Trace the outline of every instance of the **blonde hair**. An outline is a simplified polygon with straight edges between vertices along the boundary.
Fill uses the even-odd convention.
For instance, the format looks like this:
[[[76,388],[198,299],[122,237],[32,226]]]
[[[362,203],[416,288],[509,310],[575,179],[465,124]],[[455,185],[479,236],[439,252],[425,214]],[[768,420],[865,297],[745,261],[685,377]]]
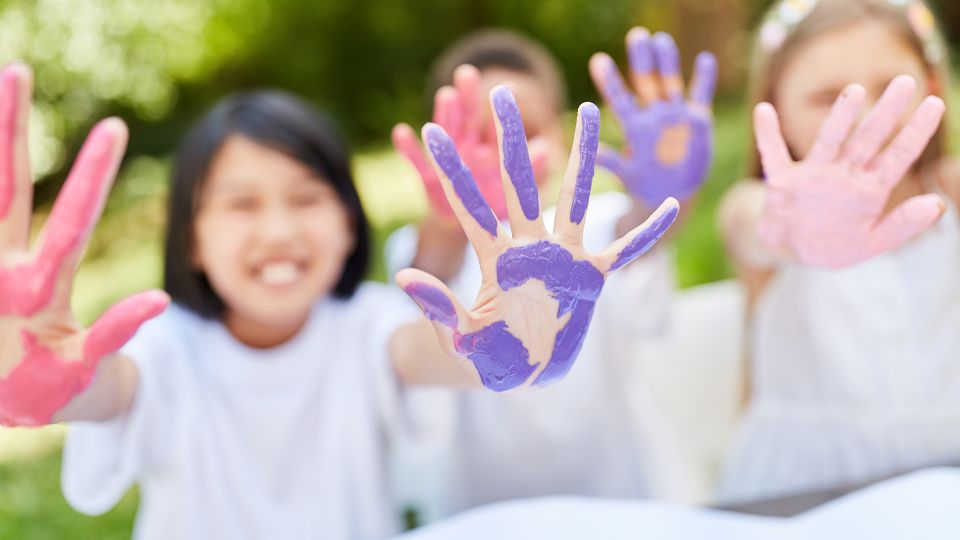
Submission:
[[[780,43],[773,47],[763,43],[762,32],[757,31],[750,71],[750,110],[760,102],[773,102],[777,83],[790,59],[805,44],[825,32],[869,19],[880,20],[888,24],[891,30],[898,34],[922,62],[928,76],[934,76],[939,83],[938,94],[943,99],[949,86],[949,77],[946,48],[940,35],[935,28],[931,30],[934,35],[927,40],[923,39],[914,28],[905,7],[893,4],[888,0],[820,0],[808,15],[793,27]],[[918,167],[925,167],[932,164],[943,156],[947,148],[945,119],[935,136],[917,163]],[[763,178],[762,168],[751,123],[752,144],[748,161],[748,177]],[[771,9],[771,13],[781,6],[778,1]],[[938,47],[931,50],[931,42]]]

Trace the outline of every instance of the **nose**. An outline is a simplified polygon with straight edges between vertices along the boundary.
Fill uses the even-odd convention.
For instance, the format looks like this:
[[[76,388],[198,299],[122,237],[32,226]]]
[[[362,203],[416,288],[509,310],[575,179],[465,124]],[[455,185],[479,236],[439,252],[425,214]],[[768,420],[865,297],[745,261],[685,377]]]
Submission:
[[[265,208],[261,214],[257,229],[261,240],[268,243],[280,243],[292,241],[296,237],[297,231],[296,217],[294,212],[283,205],[279,204],[272,204]]]

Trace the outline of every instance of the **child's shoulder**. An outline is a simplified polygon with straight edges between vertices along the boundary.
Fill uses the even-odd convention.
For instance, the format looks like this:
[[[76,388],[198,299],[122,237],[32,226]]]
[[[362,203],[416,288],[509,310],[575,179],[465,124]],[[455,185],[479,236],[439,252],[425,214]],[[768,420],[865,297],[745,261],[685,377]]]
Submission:
[[[940,186],[943,191],[951,200],[955,206],[960,207],[960,158],[952,156],[943,156],[935,166],[935,175]]]

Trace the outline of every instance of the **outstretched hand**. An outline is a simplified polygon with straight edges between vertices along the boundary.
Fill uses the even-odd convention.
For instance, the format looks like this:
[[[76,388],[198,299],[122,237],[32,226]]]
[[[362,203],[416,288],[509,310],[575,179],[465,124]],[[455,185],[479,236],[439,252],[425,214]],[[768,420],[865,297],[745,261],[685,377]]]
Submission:
[[[634,28],[627,35],[626,44],[634,93],[627,86],[611,56],[599,52],[591,58],[589,68],[594,84],[612,109],[624,132],[627,148],[622,154],[606,146],[600,148],[598,164],[614,173],[632,195],[653,209],[669,196],[684,201],[694,194],[706,178],[712,157],[712,103],[717,75],[717,61],[711,53],[703,52],[698,55],[689,97],[685,101],[683,80],[680,71],[680,55],[673,38],[664,32],[651,36],[644,28]]]
[[[461,65],[454,71],[454,86],[444,86],[436,92],[434,101],[433,122],[443,128],[455,144],[462,158],[472,172],[480,191],[499,220],[506,216],[506,205],[503,193],[496,140],[487,134],[492,131],[486,128],[489,120],[481,94],[480,72],[471,65]],[[402,123],[395,126],[392,132],[393,145],[416,169],[424,186],[432,211],[442,217],[453,219],[453,212],[444,193],[439,176],[427,157],[415,132],[408,124]],[[538,141],[530,141],[535,149],[532,159],[533,170],[538,179],[547,174],[549,157],[546,145]]]
[[[465,164],[453,139],[437,124],[426,124],[422,136],[438,171],[446,197],[479,259],[484,280],[474,308],[467,310],[441,281],[419,270],[407,269],[397,274],[397,282],[425,312],[447,349],[469,360],[484,386],[498,392],[531,385],[546,385],[561,379],[570,369],[581,347],[606,276],[649,250],[676,219],[679,203],[670,198],[644,223],[599,254],[588,254],[581,243],[599,142],[599,111],[594,104],[584,103],[579,110],[574,143],[559,200],[552,234],[545,228],[520,111],[510,91],[501,85],[490,92],[496,121],[505,204],[513,235],[506,234],[478,187],[470,168]]]
[[[769,247],[792,256],[804,264],[834,268],[853,265],[899,246],[932,225],[942,214],[945,207],[941,198],[935,194],[915,195],[884,215],[890,193],[920,156],[935,133],[945,111],[943,100],[933,96],[925,98],[901,130],[898,124],[914,98],[917,83],[909,76],[899,76],[892,81],[875,106],[850,136],[865,104],[866,92],[859,84],[847,87],[836,101],[814,145],[804,160],[794,163],[781,133],[777,113],[769,103],[760,103],[755,110],[755,132],[768,187],[764,213],[759,226],[759,236]]]
[[[90,383],[100,360],[117,350],[130,339],[142,323],[160,313],[168,303],[167,295],[157,291],[143,293],[127,299],[110,309],[90,329],[81,329],[69,309],[72,283],[85,244],[98,218],[122,157],[127,138],[126,126],[117,119],[104,120],[92,130],[76,161],[36,247],[29,250],[29,230],[32,196],[32,183],[27,152],[27,122],[31,93],[32,75],[27,67],[17,64],[0,71],[0,424],[12,426],[35,426],[50,423],[54,414]]]

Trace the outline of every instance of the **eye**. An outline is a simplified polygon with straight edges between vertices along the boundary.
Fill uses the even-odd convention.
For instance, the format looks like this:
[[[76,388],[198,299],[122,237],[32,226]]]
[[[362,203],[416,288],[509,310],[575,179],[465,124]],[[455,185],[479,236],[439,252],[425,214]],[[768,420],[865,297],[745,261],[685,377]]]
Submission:
[[[227,210],[238,212],[246,212],[256,210],[258,206],[258,202],[256,198],[252,197],[233,197],[227,200],[226,200],[224,205]]]

